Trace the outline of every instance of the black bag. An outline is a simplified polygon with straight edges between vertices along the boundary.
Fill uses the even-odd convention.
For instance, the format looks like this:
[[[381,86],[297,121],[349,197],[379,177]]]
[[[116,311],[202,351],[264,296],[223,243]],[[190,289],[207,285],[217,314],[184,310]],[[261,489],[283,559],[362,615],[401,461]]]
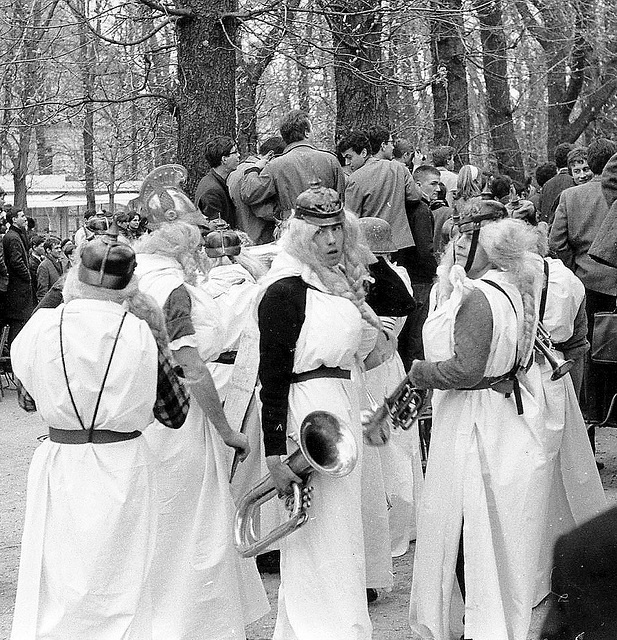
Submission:
[[[591,349],[591,359],[594,363],[607,364],[617,364],[617,309],[612,312],[596,312],[594,315],[593,335]]]

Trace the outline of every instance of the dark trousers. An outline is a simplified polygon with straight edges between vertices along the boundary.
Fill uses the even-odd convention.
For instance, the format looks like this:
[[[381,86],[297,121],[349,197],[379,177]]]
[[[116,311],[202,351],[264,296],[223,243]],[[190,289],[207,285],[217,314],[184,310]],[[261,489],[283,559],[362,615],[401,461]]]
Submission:
[[[586,357],[586,363],[583,381],[583,390],[581,407],[587,420],[595,422],[602,421],[606,415],[612,396],[617,393],[617,365],[596,364],[591,361],[590,352]],[[616,303],[616,297],[586,289],[586,311],[588,322],[588,339],[591,345],[593,341],[593,314],[600,311],[614,311]]]

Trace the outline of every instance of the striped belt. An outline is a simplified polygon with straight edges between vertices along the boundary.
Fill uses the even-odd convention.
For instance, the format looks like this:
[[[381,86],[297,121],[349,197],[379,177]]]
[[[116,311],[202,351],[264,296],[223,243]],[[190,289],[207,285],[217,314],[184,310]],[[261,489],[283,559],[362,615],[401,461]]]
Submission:
[[[309,371],[293,374],[291,378],[291,383],[297,383],[318,378],[330,378],[351,379],[351,371],[337,367],[332,367],[322,366]]]
[[[49,429],[49,439],[53,442],[63,444],[84,444],[88,443],[101,444],[112,443],[134,439],[141,435],[142,431],[122,432],[118,432],[104,429],[84,430],[86,429],[72,430],[59,429],[51,427]]]

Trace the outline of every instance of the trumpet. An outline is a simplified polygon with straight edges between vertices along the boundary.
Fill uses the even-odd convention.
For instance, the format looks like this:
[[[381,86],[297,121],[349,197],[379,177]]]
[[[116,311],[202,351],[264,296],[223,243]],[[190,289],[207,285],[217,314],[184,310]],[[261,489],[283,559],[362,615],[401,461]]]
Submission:
[[[428,390],[413,387],[407,375],[391,395],[384,399],[384,403],[372,414],[368,416],[363,425],[364,440],[369,444],[379,446],[384,444],[388,441],[390,434],[390,428],[400,428],[408,431],[418,419],[428,396]]]
[[[237,507],[234,522],[234,545],[242,557],[251,557],[259,554],[276,541],[291,533],[306,522],[308,518],[308,507],[303,504],[303,492],[313,471],[325,473],[334,477],[345,477],[355,468],[358,456],[356,441],[349,427],[345,426],[331,413],[324,411],[313,411],[304,418],[299,430],[299,437],[294,439],[300,448],[287,457],[284,463],[303,480],[303,484],[293,483],[293,501],[289,519],[260,539],[255,532],[255,516],[260,506],[278,495],[270,474],[262,478],[255,487],[243,496]]]
[[[559,379],[569,372],[574,365],[574,361],[570,359],[566,360],[560,357],[558,353],[554,349],[550,335],[546,328],[539,322],[537,333],[534,344],[535,349],[539,351],[550,365],[552,370],[551,380],[555,381]]]

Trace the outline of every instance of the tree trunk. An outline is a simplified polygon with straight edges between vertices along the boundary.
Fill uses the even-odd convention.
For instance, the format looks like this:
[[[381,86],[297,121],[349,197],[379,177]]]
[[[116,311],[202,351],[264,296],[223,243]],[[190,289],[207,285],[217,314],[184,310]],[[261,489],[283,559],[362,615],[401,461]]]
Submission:
[[[236,121],[235,81],[237,26],[235,19],[225,19],[222,25],[216,14],[237,10],[237,0],[215,0],[205,3],[201,0],[186,0],[181,3],[177,0],[178,5],[193,12],[193,18],[176,20],[176,28],[178,47],[178,73],[182,91],[176,93],[175,115],[178,123],[178,161],[188,169],[188,179],[185,188],[191,197],[198,182],[210,168],[204,155],[205,143],[211,136],[224,135],[235,137]]]
[[[483,52],[483,69],[486,88],[488,117],[493,151],[497,159],[499,171],[519,181],[524,181],[524,171],[519,144],[515,134],[509,91],[507,63],[507,45],[502,23],[501,0],[494,0],[489,4],[479,0],[476,4],[478,18],[480,22],[480,35]]]
[[[47,141],[46,129],[44,125],[37,125],[35,128],[36,148],[37,152],[38,168],[39,174],[44,175],[49,175],[53,174],[53,148]]]
[[[389,119],[386,84],[386,78],[382,71],[381,32],[382,27],[379,3],[374,0],[345,0],[328,6],[334,12],[329,15],[333,41],[337,114],[335,134],[337,141],[352,129],[362,129],[378,124],[389,127]]]
[[[461,165],[469,163],[469,137],[470,133],[468,91],[464,49],[461,34],[463,26],[460,12],[462,7],[461,0],[442,0],[439,4],[440,9],[450,9],[454,12],[446,18],[430,18],[432,69],[433,76],[439,75],[439,80],[432,82],[432,92],[434,108],[434,146],[447,145],[456,148],[458,161]]]
[[[237,88],[238,132],[237,142],[241,157],[243,158],[250,154],[255,154],[257,151],[258,137],[257,132],[257,108],[256,101],[257,89],[259,78],[255,79],[255,63],[241,60],[238,66]]]

